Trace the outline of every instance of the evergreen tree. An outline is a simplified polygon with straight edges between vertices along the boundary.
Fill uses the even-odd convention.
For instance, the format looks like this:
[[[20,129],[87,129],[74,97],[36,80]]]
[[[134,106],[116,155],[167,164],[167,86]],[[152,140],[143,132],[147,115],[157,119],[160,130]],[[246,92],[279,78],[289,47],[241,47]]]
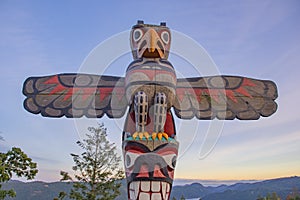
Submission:
[[[31,161],[33,160],[27,156],[20,148],[13,147],[13,148],[6,153],[0,152],[0,199],[6,199],[4,198],[8,196],[11,197],[15,197],[16,196],[16,192],[12,189],[8,190],[1,190],[2,186],[2,184],[1,183],[9,181],[12,177],[13,173],[14,174],[18,177],[24,177],[28,179],[29,180],[34,178],[38,171],[37,168],[37,164]]]
[[[124,173],[120,168],[121,157],[116,152],[116,148],[115,144],[111,143],[107,140],[106,129],[103,124],[99,125],[97,128],[91,127],[87,128],[90,132],[82,142],[78,140],[77,144],[85,151],[79,155],[71,154],[72,157],[75,164],[72,169],[73,169],[75,175],[74,180],[67,172],[61,171],[62,178],[61,181],[69,181],[73,183],[73,187],[68,195],[62,191],[57,199],[62,199],[66,197],[77,200],[114,200],[120,193],[119,189],[121,185],[120,180],[124,178]]]

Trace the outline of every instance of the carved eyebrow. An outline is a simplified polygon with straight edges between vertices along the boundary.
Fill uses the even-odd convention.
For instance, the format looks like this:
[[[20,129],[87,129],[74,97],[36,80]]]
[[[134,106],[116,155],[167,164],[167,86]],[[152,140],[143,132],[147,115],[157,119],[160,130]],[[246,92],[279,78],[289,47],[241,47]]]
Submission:
[[[161,145],[156,148],[153,152],[160,154],[166,152],[174,152],[176,155],[178,152],[178,147],[175,145],[170,144],[166,143],[166,144]]]
[[[140,152],[145,153],[151,152],[149,148],[146,146],[140,143],[133,141],[127,141],[127,143],[125,149],[126,151],[131,150],[136,150]]]

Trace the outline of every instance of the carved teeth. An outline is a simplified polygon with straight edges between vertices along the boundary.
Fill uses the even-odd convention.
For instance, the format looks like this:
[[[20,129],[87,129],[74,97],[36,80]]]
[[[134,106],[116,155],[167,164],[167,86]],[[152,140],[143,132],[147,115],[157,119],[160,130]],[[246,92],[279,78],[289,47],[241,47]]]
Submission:
[[[151,200],[161,200],[161,194],[159,193],[152,193]]]
[[[134,191],[136,195],[139,193],[140,182],[138,181],[139,182],[134,182],[134,186],[132,187],[134,187]]]
[[[136,200],[137,199],[135,194],[134,191],[130,190],[129,192],[130,196],[130,200]]]
[[[150,200],[150,194],[142,192],[141,192],[139,196],[139,199],[144,200]]]
[[[169,198],[169,193],[167,193],[165,199],[166,200],[170,199]]]
[[[167,182],[155,181],[135,181],[129,184],[129,196],[130,200],[168,200],[170,193],[170,184],[166,183]]]
[[[166,194],[166,187],[167,183],[163,182],[161,184],[162,188],[161,192],[163,196],[163,199],[167,199],[165,198]]]
[[[131,190],[134,190],[134,184],[132,182],[129,186],[130,191]]]
[[[144,181],[142,182],[141,183],[141,190],[147,192],[151,191],[150,190],[150,181]]]
[[[160,190],[160,182],[158,181],[152,181],[151,183],[152,185],[151,190],[154,192],[159,192]]]

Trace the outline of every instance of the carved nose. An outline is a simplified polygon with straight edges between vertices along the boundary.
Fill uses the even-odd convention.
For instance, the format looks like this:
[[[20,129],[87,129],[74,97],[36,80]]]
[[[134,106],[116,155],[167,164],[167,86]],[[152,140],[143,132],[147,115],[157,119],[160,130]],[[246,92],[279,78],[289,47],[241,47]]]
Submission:
[[[148,166],[144,164],[144,165],[141,166],[137,176],[135,177],[149,177],[149,171]]]
[[[162,174],[161,167],[157,165],[155,165],[153,173],[153,177],[156,178],[165,178],[166,176],[164,174],[163,172]]]
[[[143,177],[143,178],[147,177],[147,178],[151,177],[152,178],[166,178],[166,176],[162,173],[161,168],[159,165],[155,165],[153,169],[153,167],[149,167],[151,168],[150,171],[147,165],[142,165],[137,176],[135,177],[139,178]]]
[[[138,178],[142,177],[159,178],[164,178],[168,177],[167,166],[167,164],[164,159],[160,156],[153,153],[147,153],[149,154],[141,155],[135,162],[134,168],[133,170],[133,174],[135,174],[135,177]]]

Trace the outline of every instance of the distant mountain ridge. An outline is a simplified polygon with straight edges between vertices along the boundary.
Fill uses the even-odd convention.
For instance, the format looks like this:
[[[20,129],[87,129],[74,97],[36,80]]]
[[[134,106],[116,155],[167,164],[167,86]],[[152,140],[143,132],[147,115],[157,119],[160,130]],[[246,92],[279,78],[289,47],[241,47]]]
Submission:
[[[231,185],[222,185],[215,187],[210,186],[206,187],[198,183],[188,185],[180,186],[176,186],[173,188],[172,195],[179,199],[183,195],[186,199],[190,199],[201,198],[201,200],[254,200],[261,196],[265,196],[269,193],[276,192],[279,197],[283,200],[290,194],[295,190],[300,191],[300,177],[295,176],[293,177],[280,178],[251,183],[238,183]]]
[[[216,187],[222,185],[232,185],[238,183],[251,183],[260,182],[264,180],[253,180],[255,179],[249,180],[217,180],[193,179],[175,179],[173,183],[173,186],[180,186],[188,184],[196,183],[200,183],[202,185],[208,187],[206,186],[211,186]]]
[[[280,178],[251,183],[238,183],[231,185],[221,185],[216,187],[210,186],[204,186],[199,183],[195,183],[178,186],[174,186],[172,191],[171,198],[174,197],[179,200],[182,195],[187,199],[215,200],[255,200],[259,196],[265,196],[269,193],[276,192],[281,198],[283,200],[295,190],[300,191],[300,177],[296,176],[292,177]],[[48,183],[38,181],[25,183],[23,182],[13,180],[3,184],[3,189],[7,189],[14,188],[17,193],[17,197],[13,200],[51,200],[58,195],[60,191],[70,191],[72,185],[67,183],[58,182]],[[123,185],[121,189],[121,194],[116,200],[123,200],[127,199],[125,180],[122,180]],[[11,197],[6,199],[12,199]]]

